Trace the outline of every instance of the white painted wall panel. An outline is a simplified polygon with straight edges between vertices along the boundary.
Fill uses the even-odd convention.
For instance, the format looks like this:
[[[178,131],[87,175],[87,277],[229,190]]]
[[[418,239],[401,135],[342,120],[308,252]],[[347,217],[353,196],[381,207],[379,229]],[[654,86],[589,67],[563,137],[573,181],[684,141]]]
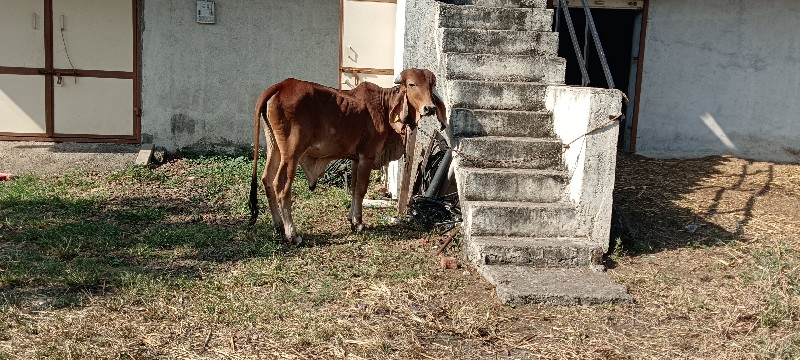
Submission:
[[[0,132],[7,132],[33,134],[42,134],[46,132],[45,103],[45,78],[41,76],[0,74]]]
[[[342,47],[343,45],[343,57],[342,61],[344,67],[354,67],[384,69],[392,69],[394,64],[394,48],[396,11],[397,5],[393,3],[345,0],[343,4],[344,10]]]
[[[64,69],[76,68],[88,70],[133,71],[133,45],[132,2],[128,0],[55,0],[53,4],[54,28],[53,33],[54,67]],[[63,24],[64,32],[60,31]]]
[[[43,68],[45,63],[44,38],[44,2],[40,0],[0,0],[0,66],[17,67],[26,67]]]
[[[797,100],[800,89],[800,37],[796,36],[800,17],[800,2],[793,0],[758,1],[734,0],[659,0],[650,2],[637,139],[637,152],[646,156],[663,157],[697,157],[719,154],[734,154],[748,158],[781,161],[800,161],[800,104]]]
[[[77,85],[70,76],[69,78],[64,78],[63,86],[56,85],[54,89],[54,120],[55,132],[61,134],[129,135],[133,135],[133,79],[77,78]]]

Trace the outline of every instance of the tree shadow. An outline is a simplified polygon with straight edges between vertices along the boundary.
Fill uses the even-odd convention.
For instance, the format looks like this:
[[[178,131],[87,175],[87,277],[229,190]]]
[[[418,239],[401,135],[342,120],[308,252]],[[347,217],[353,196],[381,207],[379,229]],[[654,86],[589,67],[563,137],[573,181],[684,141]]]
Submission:
[[[614,195],[615,210],[611,238],[611,251],[620,245],[627,255],[635,256],[688,247],[707,247],[731,245],[743,241],[743,228],[753,221],[756,201],[769,193],[775,178],[774,164],[719,156],[681,160],[658,160],[621,152],[617,156],[616,181]]]

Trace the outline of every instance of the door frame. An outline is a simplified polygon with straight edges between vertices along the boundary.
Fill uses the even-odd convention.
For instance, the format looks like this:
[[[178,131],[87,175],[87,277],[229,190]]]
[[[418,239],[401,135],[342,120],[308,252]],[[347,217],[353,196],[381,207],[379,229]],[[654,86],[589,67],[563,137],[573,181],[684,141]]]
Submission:
[[[0,74],[17,75],[34,75],[43,76],[45,83],[45,115],[46,133],[18,133],[0,132],[0,141],[27,141],[62,142],[119,143],[126,143],[137,144],[141,142],[141,25],[141,18],[139,0],[131,0],[132,6],[131,12],[133,28],[133,72],[119,71],[53,69],[54,48],[54,35],[53,0],[44,0],[44,17],[45,68],[0,67]],[[68,76],[120,79],[131,79],[133,83],[133,101],[131,114],[133,122],[133,135],[129,136],[98,135],[88,134],[59,134],[54,132],[54,96],[53,79],[56,72]]]
[[[632,104],[628,104],[630,116],[627,118],[628,124],[620,129],[622,136],[622,150],[631,153],[636,153],[638,123],[639,119],[640,99],[640,95],[643,78],[643,66],[645,59],[645,49],[649,10],[650,0],[641,0],[641,18],[641,22],[639,30],[638,51],[636,54],[631,53],[632,57],[636,57],[637,63],[635,69],[630,69],[632,74],[635,74],[635,81],[631,84],[626,85],[633,85],[633,88],[628,87],[629,91],[632,90]],[[626,8],[625,3],[617,0],[607,5],[620,5],[616,8]],[[568,7],[582,7],[582,0],[576,0]],[[547,7],[553,9],[556,0],[547,0]],[[602,7],[606,6],[590,4],[589,8]]]

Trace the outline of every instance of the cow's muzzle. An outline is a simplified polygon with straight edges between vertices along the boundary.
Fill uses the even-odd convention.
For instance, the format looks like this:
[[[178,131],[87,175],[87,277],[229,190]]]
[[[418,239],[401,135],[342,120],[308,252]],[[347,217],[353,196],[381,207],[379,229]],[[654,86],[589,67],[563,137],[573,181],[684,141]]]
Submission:
[[[423,116],[427,116],[436,114],[437,108],[435,105],[424,105],[422,111],[423,109],[422,114]]]

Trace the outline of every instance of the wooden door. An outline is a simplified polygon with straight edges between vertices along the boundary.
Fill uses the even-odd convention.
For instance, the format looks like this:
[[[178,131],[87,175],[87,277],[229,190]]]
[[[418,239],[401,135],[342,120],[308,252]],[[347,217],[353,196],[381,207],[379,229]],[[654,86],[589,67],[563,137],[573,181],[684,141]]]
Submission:
[[[342,22],[341,26],[340,79],[340,89],[352,89],[359,83],[364,81],[372,82],[384,87],[393,87],[395,20],[397,6],[396,1],[378,0],[341,0]]]
[[[12,12],[0,12],[0,47],[25,50],[16,55],[0,54],[0,95],[0,124],[0,139],[109,142],[139,142],[140,133],[137,47],[138,29],[136,0],[0,0],[0,7],[13,8]]]

